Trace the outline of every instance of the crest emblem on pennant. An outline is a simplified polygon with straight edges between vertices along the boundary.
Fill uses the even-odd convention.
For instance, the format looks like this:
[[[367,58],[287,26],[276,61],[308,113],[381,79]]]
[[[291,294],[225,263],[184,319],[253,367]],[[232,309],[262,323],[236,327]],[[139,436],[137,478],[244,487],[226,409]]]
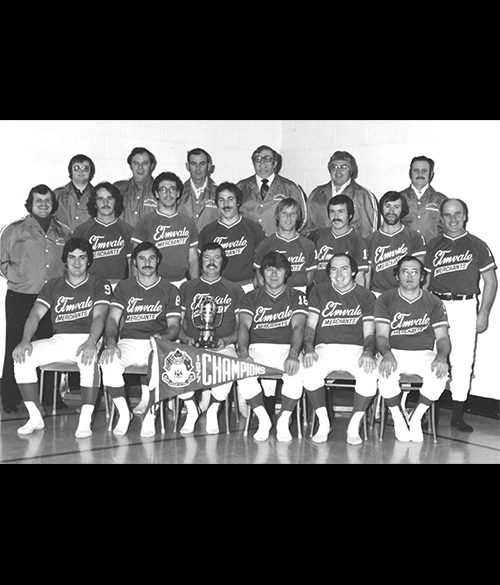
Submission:
[[[175,351],[172,351],[166,355],[164,361],[162,378],[163,382],[173,387],[182,387],[189,386],[196,378],[194,371],[193,361],[188,353],[177,348]]]

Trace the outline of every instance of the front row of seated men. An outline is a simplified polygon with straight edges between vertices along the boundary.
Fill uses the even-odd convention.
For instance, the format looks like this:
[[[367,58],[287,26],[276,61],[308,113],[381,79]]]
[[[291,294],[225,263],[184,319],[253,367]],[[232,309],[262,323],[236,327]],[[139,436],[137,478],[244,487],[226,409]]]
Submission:
[[[396,438],[401,441],[421,442],[423,438],[421,420],[430,405],[441,396],[448,378],[448,357],[450,346],[446,313],[442,301],[422,289],[425,278],[424,266],[416,257],[408,256],[401,259],[394,270],[399,286],[376,299],[373,293],[356,283],[357,264],[348,254],[336,254],[326,267],[330,280],[312,287],[309,296],[286,283],[292,271],[288,259],[280,252],[268,252],[259,267],[264,285],[245,294],[239,286],[221,276],[227,259],[223,248],[217,243],[206,243],[199,256],[200,276],[181,285],[180,290],[157,275],[162,253],[151,243],[143,242],[134,249],[132,261],[136,269],[136,276],[119,282],[114,291],[106,280],[88,273],[94,257],[88,240],[73,237],[65,244],[62,256],[66,269],[64,276],[50,280],[43,288],[26,323],[22,341],[14,350],[15,373],[29,416],[28,422],[17,430],[22,436],[44,428],[43,409],[38,396],[37,367],[55,361],[75,361],[80,369],[82,406],[75,437],[90,437],[102,370],[103,385],[117,407],[118,419],[113,431],[115,435],[125,435],[132,417],[125,395],[124,372],[127,366],[148,364],[152,336],[196,346],[197,336],[193,321],[202,299],[209,296],[215,299],[224,319],[218,330],[216,351],[283,370],[282,406],[276,425],[278,442],[291,441],[290,417],[305,388],[320,423],[312,441],[325,443],[331,430],[325,399],[324,377],[334,369],[346,370],[356,378],[353,414],[347,428],[347,443],[360,444],[359,424],[378,388],[392,413]],[[253,377],[238,381],[239,393],[259,418],[254,440],[266,441],[273,423],[264,405],[264,396],[275,392],[275,383]],[[399,377],[403,373],[419,374],[423,379],[419,401],[408,423],[401,411]],[[212,388],[206,419],[206,432],[218,434],[218,407],[231,390],[231,383]],[[143,396],[141,436],[153,436],[155,432],[154,389],[150,389],[150,400]],[[187,405],[187,415],[181,433],[192,433],[200,413],[192,394],[180,395]],[[32,341],[39,321],[50,308],[54,334],[52,338]]]

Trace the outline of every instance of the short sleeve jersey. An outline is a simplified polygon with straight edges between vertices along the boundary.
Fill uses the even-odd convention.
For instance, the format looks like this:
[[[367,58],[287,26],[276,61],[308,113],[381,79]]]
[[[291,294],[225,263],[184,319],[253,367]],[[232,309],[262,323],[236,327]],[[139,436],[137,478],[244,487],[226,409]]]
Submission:
[[[263,286],[248,292],[245,296],[240,310],[240,314],[246,313],[252,316],[253,321],[250,331],[250,344],[258,343],[277,344],[289,344],[292,336],[292,317],[297,314],[308,315],[308,304],[306,295],[300,291],[291,287],[287,284],[284,290],[278,295],[274,296],[268,293]]]
[[[170,281],[178,281],[184,279],[189,268],[189,249],[198,245],[198,232],[194,220],[178,213],[172,216],[165,215],[156,210],[139,220],[133,231],[132,240],[137,244],[145,241],[149,241],[155,244],[162,254],[162,259],[157,273]]]
[[[363,286],[356,284],[347,291],[342,292],[333,287],[331,283],[319,283],[312,288],[308,298],[309,306],[309,312],[317,314],[319,319],[316,331],[315,344],[347,344],[363,346],[364,342],[363,324],[374,320],[375,295]]]
[[[148,287],[144,286],[135,277],[119,282],[114,291],[111,305],[123,309],[123,326],[120,332],[120,339],[147,339],[156,333],[162,333],[167,327],[167,319],[171,317],[181,317],[181,306],[179,290],[165,279],[160,277],[156,283]]]
[[[433,350],[435,341],[434,327],[448,326],[446,311],[440,299],[426,291],[422,291],[417,299],[410,301],[401,295],[399,288],[384,292],[377,300],[375,306],[375,323],[387,323],[390,327],[390,343],[392,348],[403,350]]]
[[[292,287],[305,286],[308,284],[307,273],[317,270],[317,255],[316,248],[313,242],[302,235],[298,234],[293,238],[288,240],[275,233],[266,238],[258,247],[255,254],[254,265],[258,270],[266,253],[276,251],[285,255],[291,264],[292,274],[286,283]]]
[[[214,242],[220,245],[225,251],[228,261],[223,273],[223,277],[234,282],[252,281],[254,275],[253,268],[254,255],[257,247],[266,237],[261,225],[250,219],[241,216],[231,227],[218,221],[212,222],[203,228],[199,236],[198,247],[200,251],[206,243]]]
[[[216,318],[216,324],[220,319],[219,315],[222,316],[222,321],[216,331],[217,337],[227,337],[236,331],[236,318],[242,303],[244,295],[243,289],[238,285],[224,278],[219,278],[216,282],[209,283],[201,277],[184,283],[180,287],[182,311],[185,313],[183,325],[188,335],[196,339],[201,331],[196,325],[201,325],[200,316],[200,302],[205,298],[211,297],[217,305],[218,311]]]
[[[92,247],[94,260],[89,269],[89,274],[97,274],[103,277],[111,279],[125,279],[128,275],[128,264],[132,251],[131,237],[133,231],[133,227],[125,222],[117,218],[115,221],[109,224],[105,224],[94,218],[78,226],[75,230],[73,236],[80,237],[89,241]]]
[[[77,285],[72,285],[64,276],[50,280],[45,284],[36,300],[51,310],[51,318],[54,334],[89,334],[93,318],[93,308],[98,305],[104,305],[109,306],[112,292],[109,282],[95,275],[88,275],[85,281]]]
[[[340,236],[336,236],[332,233],[331,228],[321,228],[318,232],[316,243],[318,266],[314,279],[316,283],[324,282],[328,282],[329,280],[326,270],[329,261],[336,253],[348,254],[356,260],[359,270],[368,270],[368,250],[364,239],[356,232],[351,228],[347,233]]]
[[[488,270],[497,268],[492,253],[488,247],[482,240],[466,232],[457,238],[452,238],[444,234],[433,239],[429,242],[425,261],[426,270],[430,273],[430,281],[429,290],[440,293],[447,293],[469,295],[480,293],[480,275]]]
[[[407,255],[412,255],[423,261],[426,251],[426,244],[424,238],[414,230],[403,225],[400,230],[393,234],[388,234],[380,229],[367,237],[365,241],[368,249],[369,259],[369,263],[372,268],[371,285],[372,290],[378,293],[398,287],[398,283],[394,277],[393,270],[401,258]]]

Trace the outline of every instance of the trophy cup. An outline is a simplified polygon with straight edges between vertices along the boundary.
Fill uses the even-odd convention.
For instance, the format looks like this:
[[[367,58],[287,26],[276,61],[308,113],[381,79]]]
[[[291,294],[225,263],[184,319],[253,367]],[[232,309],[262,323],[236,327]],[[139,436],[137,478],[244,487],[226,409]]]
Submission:
[[[214,299],[209,296],[205,296],[199,301],[198,310],[193,316],[193,323],[200,331],[196,346],[199,347],[208,349],[216,347],[215,338],[215,330],[221,325],[224,315],[223,311],[218,312],[218,306]]]

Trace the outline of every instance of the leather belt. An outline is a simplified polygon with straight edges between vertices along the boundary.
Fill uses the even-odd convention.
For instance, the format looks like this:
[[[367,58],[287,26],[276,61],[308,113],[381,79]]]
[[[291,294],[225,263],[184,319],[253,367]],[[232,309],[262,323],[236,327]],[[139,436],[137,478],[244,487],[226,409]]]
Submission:
[[[477,296],[473,294],[469,295],[464,295],[448,293],[440,293],[433,291],[432,292],[433,294],[442,300],[451,300],[455,301],[462,300],[468,300],[472,299],[476,297]]]

